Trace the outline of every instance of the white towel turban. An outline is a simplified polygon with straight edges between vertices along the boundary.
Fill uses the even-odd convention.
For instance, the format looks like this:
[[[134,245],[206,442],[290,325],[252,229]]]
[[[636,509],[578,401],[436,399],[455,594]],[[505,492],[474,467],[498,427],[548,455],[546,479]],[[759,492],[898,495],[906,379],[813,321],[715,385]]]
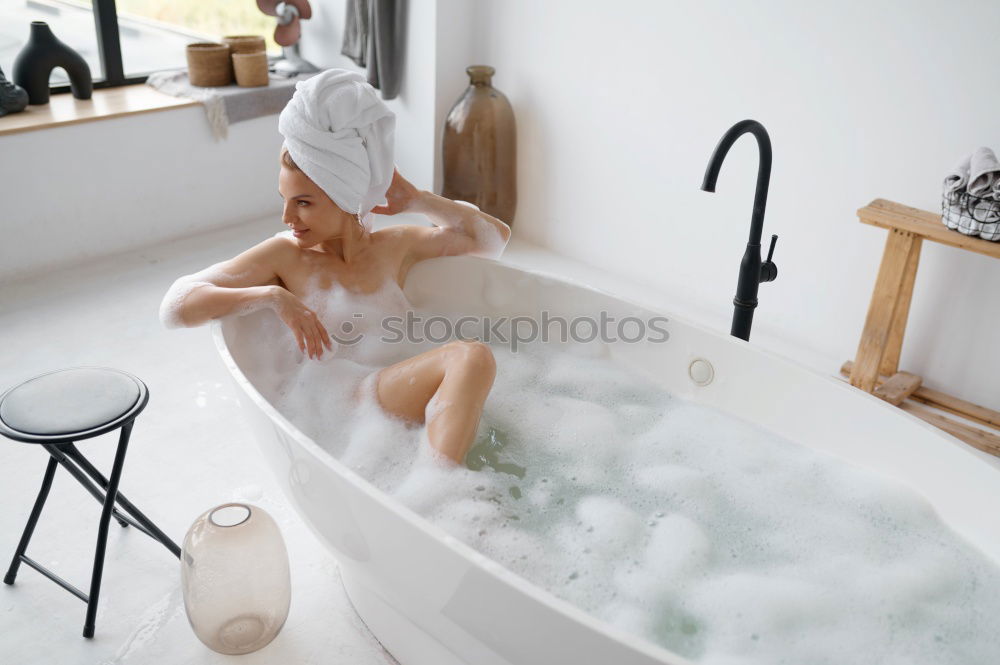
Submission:
[[[382,203],[393,176],[395,115],[377,95],[375,90],[362,74],[342,69],[329,69],[296,84],[294,95],[279,116],[278,129],[284,139],[284,144],[296,165],[344,211],[358,215],[364,226],[370,230],[368,215],[372,207]]]

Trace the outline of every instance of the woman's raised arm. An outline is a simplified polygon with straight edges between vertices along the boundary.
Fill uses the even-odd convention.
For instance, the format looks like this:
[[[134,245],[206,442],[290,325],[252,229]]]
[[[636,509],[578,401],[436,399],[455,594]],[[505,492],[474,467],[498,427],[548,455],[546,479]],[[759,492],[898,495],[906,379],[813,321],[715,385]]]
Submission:
[[[418,190],[396,171],[386,195],[387,205],[373,207],[372,213],[391,215],[401,212],[416,212],[424,214],[435,226],[431,228],[416,226],[405,227],[410,240],[408,257],[411,262],[446,255],[470,254],[492,258],[499,258],[505,248],[511,234],[510,227],[504,222],[482,211],[475,205],[462,201],[454,201],[427,191]]]
[[[411,204],[410,211],[423,213],[436,226],[432,228],[422,227],[410,227],[414,240],[410,248],[410,254],[414,261],[441,256],[468,254],[494,259],[501,257],[511,234],[510,227],[504,222],[482,211],[475,205],[462,201],[454,201],[423,190]]]

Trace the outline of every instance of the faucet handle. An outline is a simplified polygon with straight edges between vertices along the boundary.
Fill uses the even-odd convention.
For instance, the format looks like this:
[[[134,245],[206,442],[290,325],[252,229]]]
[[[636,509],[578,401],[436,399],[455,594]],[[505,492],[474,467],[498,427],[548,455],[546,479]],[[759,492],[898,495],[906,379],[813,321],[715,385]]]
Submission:
[[[778,236],[773,233],[768,253],[767,258],[761,265],[760,276],[760,282],[767,282],[774,281],[777,276],[777,266],[773,263],[772,258]]]

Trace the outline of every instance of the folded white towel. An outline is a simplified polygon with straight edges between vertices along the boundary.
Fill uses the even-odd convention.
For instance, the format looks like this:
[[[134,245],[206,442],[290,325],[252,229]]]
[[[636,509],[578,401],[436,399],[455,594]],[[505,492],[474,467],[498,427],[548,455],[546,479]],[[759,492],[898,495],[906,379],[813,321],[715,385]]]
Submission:
[[[382,203],[393,176],[395,115],[378,96],[362,74],[342,69],[329,69],[297,83],[294,95],[279,116],[278,128],[284,139],[284,144],[296,165],[342,209],[358,216],[364,226],[371,230],[369,215],[371,208]]]
[[[965,189],[968,183],[970,173],[971,155],[966,157],[945,177],[943,185],[945,194],[951,194]]]
[[[942,220],[949,229],[958,230],[962,219],[962,209],[961,205],[969,178],[971,155],[966,155],[943,180],[943,201]]]
[[[974,196],[992,196],[994,183],[1000,178],[1000,163],[992,150],[987,147],[979,147],[972,155],[970,159],[970,170],[967,191]]]

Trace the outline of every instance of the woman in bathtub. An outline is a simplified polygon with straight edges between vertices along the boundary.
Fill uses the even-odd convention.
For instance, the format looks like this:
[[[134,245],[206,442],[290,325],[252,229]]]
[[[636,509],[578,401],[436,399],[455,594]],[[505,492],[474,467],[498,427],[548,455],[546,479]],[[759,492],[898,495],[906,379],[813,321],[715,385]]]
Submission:
[[[295,338],[300,351],[317,360],[334,351],[330,336],[316,312],[303,303],[308,286],[319,283],[361,294],[374,292],[389,278],[402,287],[409,269],[418,261],[439,256],[469,254],[496,258],[501,254],[511,233],[507,224],[473,207],[414,188],[392,165],[394,116],[360,74],[333,68],[297,84],[295,94],[279,118],[279,130],[285,139],[280,155],[279,193],[284,199],[283,221],[290,231],[271,238],[231,259],[176,281],[162,302],[161,317],[167,327],[200,325],[214,318],[264,307],[272,308]],[[372,378],[375,397],[383,410],[410,423],[424,423],[431,446],[458,463],[462,461],[474,438],[485,400],[495,377],[495,361],[488,346],[480,342],[455,341],[378,370]],[[392,215],[403,211],[424,213],[435,227],[400,225],[370,232],[370,213]]]

